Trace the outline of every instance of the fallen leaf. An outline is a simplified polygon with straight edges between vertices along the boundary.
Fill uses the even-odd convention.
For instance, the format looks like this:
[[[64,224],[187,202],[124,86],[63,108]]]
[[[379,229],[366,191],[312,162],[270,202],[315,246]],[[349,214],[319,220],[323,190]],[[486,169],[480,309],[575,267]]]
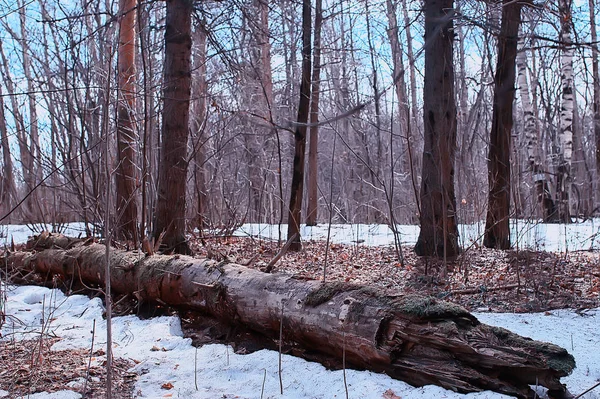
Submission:
[[[165,389],[169,390],[173,388],[174,387],[172,383],[168,382],[169,383],[165,383],[160,387],[163,389]]]
[[[385,399],[401,399],[401,397],[396,395],[391,389],[389,389],[384,392],[383,397]]]

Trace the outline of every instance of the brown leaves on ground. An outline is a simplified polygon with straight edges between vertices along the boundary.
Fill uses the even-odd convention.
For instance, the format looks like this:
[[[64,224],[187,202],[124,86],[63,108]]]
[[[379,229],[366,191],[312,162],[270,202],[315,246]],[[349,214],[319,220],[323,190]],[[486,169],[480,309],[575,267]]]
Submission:
[[[42,340],[10,341],[0,341],[0,389],[10,392],[9,397],[27,396],[39,392],[53,392],[68,389],[84,394],[86,398],[104,398],[106,394],[105,388],[106,382],[105,362],[92,361],[92,365],[87,369],[90,356],[89,350],[84,349],[55,351],[49,349],[59,339],[46,339]],[[136,375],[128,372],[134,363],[123,359],[115,358],[113,362],[113,398],[123,399],[132,397]],[[103,352],[95,352],[92,357],[102,356]],[[87,386],[84,385],[87,377]]]
[[[535,312],[567,307],[578,309],[600,306],[600,252],[571,252],[567,254],[521,250],[502,251],[483,248],[472,248],[463,252],[457,259],[445,263],[438,259],[417,257],[411,249],[403,248],[403,263],[399,259],[398,255],[392,247],[371,247],[360,244],[347,245],[330,244],[328,250],[324,241],[303,242],[303,249],[298,252],[289,252],[275,264],[273,273],[287,273],[305,279],[323,279],[325,260],[327,255],[326,281],[345,281],[350,283],[376,285],[389,294],[416,293],[430,295],[460,304],[471,310],[484,310],[504,312]],[[204,246],[198,240],[191,243],[197,257],[207,257],[263,269],[277,253],[282,244],[262,239],[229,237],[204,239]]]

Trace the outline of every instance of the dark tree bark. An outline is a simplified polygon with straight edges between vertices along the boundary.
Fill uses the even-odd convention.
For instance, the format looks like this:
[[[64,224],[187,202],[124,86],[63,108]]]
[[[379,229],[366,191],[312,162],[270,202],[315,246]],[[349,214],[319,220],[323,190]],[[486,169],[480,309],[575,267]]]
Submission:
[[[416,255],[425,256],[451,257],[459,254],[456,214],[456,201],[454,187],[454,161],[456,149],[456,110],[454,90],[453,49],[453,0],[425,0],[425,64],[424,87],[424,148],[422,166],[422,179],[420,193],[421,206],[420,220],[421,230],[415,249]]]
[[[302,23],[303,37],[302,60],[302,76],[300,88],[300,98],[297,119],[297,123],[294,135],[295,146],[292,175],[291,190],[288,221],[288,240],[293,239],[290,250],[296,251],[301,249],[301,238],[299,232],[301,217],[305,160],[306,137],[310,98],[311,72],[311,4],[310,0],[303,0]]]
[[[162,244],[163,249],[184,254],[191,252],[185,236],[186,184],[188,164],[187,159],[191,73],[191,22],[192,0],[167,0],[165,43],[165,55],[163,112],[161,136],[161,159],[159,171],[158,192],[153,233],[156,240],[164,232]]]
[[[509,249],[511,245],[509,220],[510,210],[510,186],[511,172],[510,168],[511,136],[513,121],[513,104],[515,95],[516,61],[521,8],[521,3],[508,0],[503,0],[501,29],[498,41],[498,57],[496,71],[494,80],[495,84],[492,123],[490,138],[488,162],[488,175],[489,189],[488,206],[484,239],[484,245],[490,248]]]
[[[507,330],[482,324],[472,315],[458,305],[415,295],[384,296],[374,288],[343,283],[324,283],[313,280],[306,281],[285,275],[269,274],[234,264],[227,264],[184,256],[144,256],[137,251],[127,252],[114,249],[110,252],[113,293],[134,294],[138,299],[196,310],[233,325],[241,325],[273,339],[278,339],[281,320],[283,324],[283,340],[290,347],[293,354],[330,365],[339,365],[344,354],[347,366],[384,373],[417,386],[435,384],[457,392],[474,392],[488,389],[521,398],[534,398],[534,393],[528,385],[541,385],[549,388],[554,398],[567,393],[559,378],[568,375],[575,366],[574,359],[565,349],[519,336]],[[44,233],[29,242],[28,247],[33,253],[17,252],[7,255],[6,267],[26,273],[33,271],[43,276],[71,279],[88,284],[103,284],[105,246]]]
[[[116,172],[116,184],[117,216],[116,227],[117,237],[138,242],[138,211],[136,189],[137,184],[136,149],[137,138],[135,133],[134,114],[136,106],[136,69],[135,65],[136,25],[136,12],[137,0],[120,0],[120,19],[118,57],[118,84],[119,92],[117,110],[117,128],[118,166]]]
[[[596,170],[600,172],[600,79],[598,53],[597,34],[595,9],[595,0],[588,0],[590,16],[590,28],[592,44],[592,66],[593,88],[593,108],[594,114],[593,118],[594,124],[594,133],[596,146],[595,151]],[[597,191],[600,192],[600,184],[597,184]]]
[[[322,0],[316,0],[315,7],[315,21],[313,42],[314,54],[313,61],[311,101],[310,108],[310,121],[311,125],[310,130],[308,172],[308,195],[306,225],[310,226],[316,226],[318,213],[318,154],[319,110],[320,88],[321,56],[321,29],[323,17],[322,12]]]

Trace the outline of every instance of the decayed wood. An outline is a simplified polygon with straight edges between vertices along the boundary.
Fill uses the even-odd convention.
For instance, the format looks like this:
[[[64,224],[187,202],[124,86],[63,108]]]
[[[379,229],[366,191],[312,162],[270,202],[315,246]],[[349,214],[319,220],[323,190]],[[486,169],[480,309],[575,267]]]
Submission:
[[[559,397],[566,392],[559,378],[569,374],[575,366],[574,359],[565,349],[519,336],[507,330],[482,324],[462,307],[430,298],[411,295],[403,296],[383,296],[373,288],[337,283],[299,280],[291,276],[264,273],[238,265],[184,256],[145,255],[141,252],[128,252],[115,249],[110,252],[112,271],[113,292],[135,295],[141,299],[194,309],[231,323],[239,323],[273,338],[278,337],[282,303],[284,340],[314,358],[315,353],[325,357],[341,359],[344,349],[347,364],[357,368],[382,372],[417,386],[434,384],[460,392],[491,390],[522,398],[534,396],[529,384],[544,385]],[[8,254],[5,259],[10,267],[49,276],[60,275],[94,284],[103,284],[105,246],[90,242],[75,242],[60,236],[45,233],[29,241],[27,251]]]

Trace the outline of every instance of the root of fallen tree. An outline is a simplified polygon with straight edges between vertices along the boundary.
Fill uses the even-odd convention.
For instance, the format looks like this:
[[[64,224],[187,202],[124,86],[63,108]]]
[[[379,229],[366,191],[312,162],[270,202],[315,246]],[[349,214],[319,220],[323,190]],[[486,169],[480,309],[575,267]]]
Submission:
[[[412,295],[402,296],[383,296],[373,287],[300,280],[290,276],[265,273],[239,265],[185,256],[147,255],[141,252],[112,249],[110,255],[112,289],[114,293],[135,295],[139,300],[155,302],[196,310],[233,325],[241,325],[277,340],[283,322],[283,340],[299,349],[293,352],[314,359],[342,358],[344,350],[347,366],[381,372],[416,386],[434,384],[458,392],[471,392],[491,390],[521,398],[534,397],[530,384],[546,386],[554,397],[564,397],[569,395],[559,378],[570,374],[576,364],[573,358],[564,348],[522,337],[504,329],[483,324],[462,307],[432,298]],[[9,268],[26,272],[34,272],[51,279],[56,276],[95,285],[103,284],[106,258],[104,246],[90,241],[83,241],[49,233],[44,233],[29,240],[26,251],[6,253],[6,262]]]

